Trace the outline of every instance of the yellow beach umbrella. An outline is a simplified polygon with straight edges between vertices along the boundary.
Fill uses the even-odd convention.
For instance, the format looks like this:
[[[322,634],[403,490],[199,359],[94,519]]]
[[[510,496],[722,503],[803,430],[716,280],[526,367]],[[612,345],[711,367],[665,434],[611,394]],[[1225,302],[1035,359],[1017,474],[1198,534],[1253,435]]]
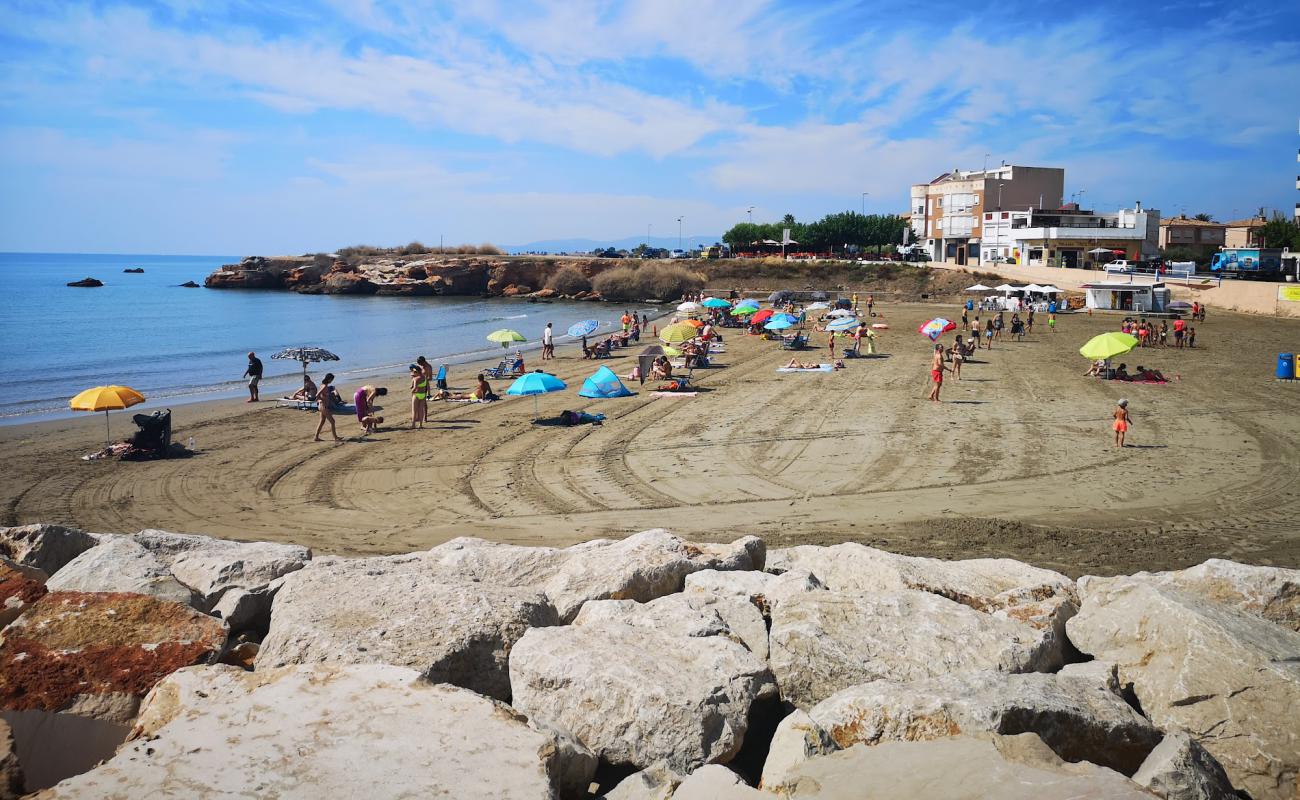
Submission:
[[[491,333],[485,338],[489,341],[500,343],[504,349],[510,344],[516,342],[522,342],[526,341],[525,337],[519,332],[509,329],[500,329]]]
[[[1139,340],[1134,336],[1120,332],[1108,332],[1094,337],[1081,347],[1079,351],[1082,356],[1092,360],[1103,360],[1113,358],[1128,352],[1137,346]]]
[[[683,323],[677,323],[665,327],[660,333],[659,338],[663,341],[670,344],[680,343],[692,340],[699,335],[699,330],[691,325]]]
[[[108,411],[128,408],[145,401],[144,395],[129,387],[112,385],[95,387],[83,391],[70,400],[70,409],[79,411],[104,412],[106,421],[106,447],[110,442]]]

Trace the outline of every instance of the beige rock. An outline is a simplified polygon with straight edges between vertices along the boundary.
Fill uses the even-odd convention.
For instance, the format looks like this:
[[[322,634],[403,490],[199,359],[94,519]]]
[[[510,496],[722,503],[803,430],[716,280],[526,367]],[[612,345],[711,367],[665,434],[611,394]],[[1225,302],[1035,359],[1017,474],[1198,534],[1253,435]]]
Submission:
[[[807,761],[792,777],[793,789],[785,796],[810,800],[898,800],[902,798],[938,798],[954,800],[1151,800],[1151,795],[1118,773],[1086,762],[1075,764],[1063,762],[1032,733],[1010,736],[961,736],[918,742],[890,742],[872,747],[862,745]]]
[[[568,731],[605,761],[644,768],[659,764],[683,774],[706,763],[729,761],[742,747],[750,704],[771,687],[771,679],[765,664],[744,647],[725,636],[685,636],[625,623],[595,622],[580,625],[530,629],[515,646],[509,662],[513,706],[541,724]]]
[[[54,591],[99,592],[121,592],[149,595],[161,599],[188,605],[195,600],[190,589],[175,578],[166,564],[152,552],[126,536],[103,537],[101,544],[85,551],[70,561],[47,581],[47,588]]]
[[[1076,606],[1074,582],[1064,575],[1009,559],[974,559],[955,561],[897,555],[855,543],[845,543],[834,546],[801,546],[773,551],[767,561],[767,571],[778,572],[800,570],[814,573],[831,591],[888,592],[903,589],[913,589],[937,594],[986,613],[1004,615],[1039,628],[1059,631]]]
[[[25,793],[23,774],[19,763],[14,739],[7,723],[0,719],[0,800],[15,800]]]
[[[210,610],[229,590],[255,591],[264,589],[277,579],[304,567],[313,558],[310,549],[297,545],[262,542],[241,542],[150,529],[131,535],[131,539],[157,555],[168,567],[176,578],[195,592],[202,601],[201,610]]]
[[[877,681],[845,689],[811,708],[807,714],[840,748],[891,741],[911,741],[982,732],[1005,734],[1035,733],[1065,761],[1086,760],[1131,776],[1161,740],[1161,732],[1112,692],[1089,679],[1037,673],[1009,674],[991,671],[957,672],[911,683]]]
[[[1131,580],[1145,580],[1160,586],[1185,590],[1222,604],[1228,605],[1296,631],[1300,631],[1300,570],[1247,565],[1220,559],[1210,559],[1197,566],[1181,570],[1155,573],[1141,572],[1131,576]],[[1090,577],[1089,580],[1101,585],[1112,579]]]
[[[629,600],[587,601],[572,624],[581,626],[605,622],[622,623],[659,630],[670,635],[691,636],[727,636],[744,645],[760,659],[766,661],[768,654],[767,630],[765,621],[756,607],[739,598],[679,593],[663,597],[644,604]]]
[[[730,571],[704,570],[687,576],[685,582],[685,593],[692,594],[741,597],[751,603],[762,612],[764,617],[770,617],[772,608],[789,595],[824,590],[825,586],[816,576],[807,572],[792,571],[779,574],[755,571]]]
[[[452,580],[417,556],[346,560],[327,565],[314,564],[286,576],[273,604],[270,627],[257,658],[257,668],[314,663],[382,663],[415,668],[429,680],[462,686],[502,700],[509,698],[508,660],[513,644],[531,627],[557,624],[555,612],[543,595],[535,591],[466,580]]]
[[[663,767],[655,766],[633,773],[622,780],[610,791],[600,796],[599,800],[668,800],[680,784],[683,777]]]
[[[1005,672],[1047,671],[1061,666],[1061,641],[1049,633],[1014,620],[983,613],[937,595],[913,590],[868,593],[814,592],[793,595],[775,607],[769,637],[770,663],[783,699],[804,710],[845,688],[878,679],[909,681],[942,675],[957,670],[993,669]]]
[[[772,795],[747,786],[740,777],[725,766],[712,764],[701,767],[684,779],[672,796],[673,800],[771,800]]]
[[[815,722],[805,711],[795,710],[780,722],[770,743],[768,755],[763,765],[761,787],[770,791],[778,791],[789,784],[798,767],[811,758],[833,752],[840,749],[826,730]]]
[[[1118,666],[1113,662],[1093,660],[1087,662],[1067,664],[1056,674],[1063,678],[1072,678],[1083,679],[1095,685],[1117,694],[1121,691],[1118,675]]]
[[[1222,764],[1233,784],[1258,800],[1295,800],[1300,760],[1300,634],[1239,609],[1142,578],[1095,580],[1080,580],[1081,611],[1068,625],[1069,638],[1081,651],[1117,663],[1121,683],[1130,684],[1145,713],[1159,727],[1184,729]]]
[[[15,527],[0,528],[0,555],[26,566],[34,567],[51,576],[78,555],[99,543],[94,536],[79,530],[58,525],[42,524],[32,524]]]
[[[506,706],[460,688],[426,683],[415,670],[386,665],[313,665],[250,673],[229,666],[184,670],[160,684],[144,703],[135,738],[103,765],[37,796],[43,799],[99,797],[157,797],[218,798],[252,796],[298,798],[441,796],[445,797],[555,799],[565,790],[563,752],[551,735],[538,730]]]
[[[627,599],[645,602],[682,590],[685,576],[700,570],[759,570],[764,565],[765,549],[762,541],[749,535],[730,544],[698,544],[685,541],[663,530],[648,530],[617,541],[595,540],[563,549],[521,547],[468,538],[455,539],[422,555],[427,560],[464,579],[475,579],[496,585],[535,588],[546,593],[565,623],[575,618],[583,603],[589,600]]]
[[[1184,731],[1175,731],[1168,734],[1149,756],[1133,777],[1134,782],[1149,789],[1164,800],[1234,800],[1238,797],[1221,765],[1203,748]]]

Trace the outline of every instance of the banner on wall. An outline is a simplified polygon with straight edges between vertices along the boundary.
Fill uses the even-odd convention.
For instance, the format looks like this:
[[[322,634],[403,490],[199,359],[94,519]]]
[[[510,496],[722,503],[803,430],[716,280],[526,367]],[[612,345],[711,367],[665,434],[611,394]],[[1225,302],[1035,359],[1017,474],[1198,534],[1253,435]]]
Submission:
[[[1278,299],[1282,301],[1300,302],[1300,286],[1288,285],[1282,285],[1278,287]]]

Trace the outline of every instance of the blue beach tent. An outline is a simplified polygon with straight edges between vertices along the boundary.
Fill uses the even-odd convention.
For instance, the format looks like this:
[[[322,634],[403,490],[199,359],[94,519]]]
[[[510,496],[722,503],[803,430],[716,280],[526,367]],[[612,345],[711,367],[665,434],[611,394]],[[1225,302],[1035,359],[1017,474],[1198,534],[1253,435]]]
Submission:
[[[586,379],[578,394],[582,397],[598,399],[633,396],[633,393],[628,390],[613,371],[606,366],[602,366],[593,375]]]

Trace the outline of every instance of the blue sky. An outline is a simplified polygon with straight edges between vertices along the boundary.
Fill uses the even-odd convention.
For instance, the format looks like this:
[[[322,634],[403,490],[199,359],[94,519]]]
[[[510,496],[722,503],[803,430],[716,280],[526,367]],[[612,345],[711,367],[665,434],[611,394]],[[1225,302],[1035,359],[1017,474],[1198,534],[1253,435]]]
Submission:
[[[791,213],[804,220],[850,208],[889,213],[906,209],[908,187],[952,168],[1002,162],[1065,167],[1067,194],[1083,188],[1085,205],[1111,209],[1139,200],[1169,213],[1206,211],[1226,220],[1263,206],[1288,210],[1295,204],[1300,112],[1300,4],[1294,0],[1034,2],[829,2],[746,0],[648,0],[644,2],[479,0],[444,3],[409,0],[52,2],[0,2],[0,162],[5,188],[0,213],[0,250],[249,254],[301,252],[355,244],[424,241],[520,243],[551,238],[676,235],[679,216],[687,233],[719,234],[753,207],[756,221]]]

